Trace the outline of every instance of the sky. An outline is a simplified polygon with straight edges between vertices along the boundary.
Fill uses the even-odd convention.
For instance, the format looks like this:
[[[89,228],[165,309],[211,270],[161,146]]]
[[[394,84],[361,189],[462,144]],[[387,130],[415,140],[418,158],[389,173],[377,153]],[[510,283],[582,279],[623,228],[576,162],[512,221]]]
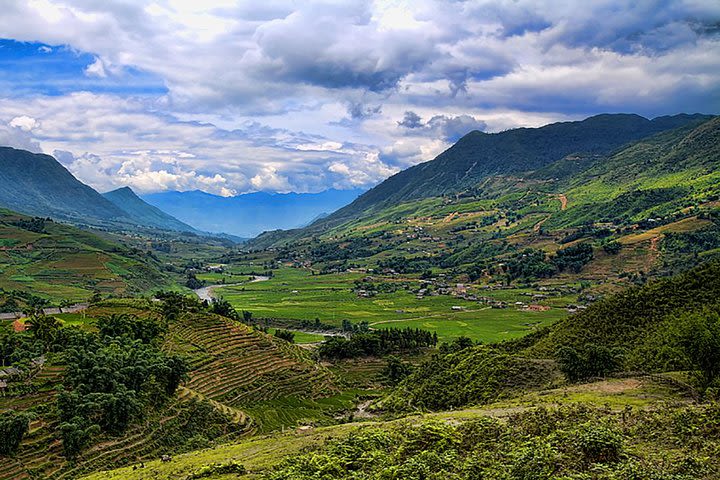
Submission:
[[[398,171],[433,158],[470,130],[492,132],[583,118],[603,112],[637,113],[650,118],[679,112],[720,114],[720,3],[716,0],[659,1],[561,0],[495,1],[473,0],[296,1],[166,0],[141,2],[122,0],[0,0],[0,144],[52,154],[81,180],[102,192],[126,185],[141,193],[196,190],[226,196],[255,191],[284,192],[316,192],[328,189],[369,188]]]

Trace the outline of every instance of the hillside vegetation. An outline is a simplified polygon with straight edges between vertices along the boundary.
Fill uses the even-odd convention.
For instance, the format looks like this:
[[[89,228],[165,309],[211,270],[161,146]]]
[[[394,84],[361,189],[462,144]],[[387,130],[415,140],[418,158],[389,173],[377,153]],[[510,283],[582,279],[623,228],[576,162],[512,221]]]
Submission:
[[[2,290],[0,308],[8,312],[21,310],[31,296],[54,302],[67,301],[85,301],[96,293],[106,295],[138,294],[169,286],[172,281],[162,272],[159,260],[148,252],[126,247],[87,231],[54,222],[50,219],[20,215],[0,209],[0,286]]]

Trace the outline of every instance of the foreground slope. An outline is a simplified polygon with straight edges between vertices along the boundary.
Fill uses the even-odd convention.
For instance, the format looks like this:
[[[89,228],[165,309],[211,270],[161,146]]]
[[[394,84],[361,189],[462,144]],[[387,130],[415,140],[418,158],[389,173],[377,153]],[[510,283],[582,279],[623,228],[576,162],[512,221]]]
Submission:
[[[75,478],[80,474],[124,465],[202,447],[285,425],[295,425],[298,419],[293,417],[277,420],[272,426],[266,422],[276,408],[270,402],[288,398],[309,401],[336,393],[333,376],[329,371],[312,360],[304,350],[239,323],[207,312],[199,303],[191,302],[176,317],[169,317],[168,329],[162,336],[161,350],[168,356],[179,354],[189,362],[188,379],[169,400],[150,404],[140,418],[123,431],[114,433],[103,432],[95,436],[73,461],[68,461],[63,452],[61,420],[58,416],[58,399],[67,371],[78,366],[65,364],[69,353],[61,350],[46,355],[41,367],[28,369],[25,375],[9,378],[7,390],[0,400],[0,412],[27,412],[33,415],[32,423],[16,454],[12,456],[0,456],[0,479],[37,478]],[[74,321],[84,331],[95,333],[98,319],[119,314],[133,315],[148,324],[162,324],[163,312],[167,312],[167,304],[138,300],[114,300],[93,305]],[[29,341],[32,337],[25,332],[9,334],[14,338]],[[8,321],[1,327],[10,328]]]

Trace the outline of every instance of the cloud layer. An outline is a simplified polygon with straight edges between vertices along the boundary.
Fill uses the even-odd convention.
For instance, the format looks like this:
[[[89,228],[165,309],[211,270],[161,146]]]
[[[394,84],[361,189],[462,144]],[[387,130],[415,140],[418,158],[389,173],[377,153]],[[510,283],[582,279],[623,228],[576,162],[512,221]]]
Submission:
[[[431,158],[473,129],[492,131],[582,117],[606,111],[636,112],[648,116],[686,112],[720,113],[720,3],[710,0],[621,2],[605,0],[571,3],[556,1],[435,1],[425,0],[262,2],[160,0],[154,3],[74,0],[8,0],[0,17],[0,37],[30,44],[1,43],[0,69],[21,73],[0,81],[0,142],[59,154],[73,173],[101,190],[127,184],[141,191],[201,189],[226,195],[253,190],[302,191],[369,186],[402,168]],[[62,51],[63,61],[51,63]]]

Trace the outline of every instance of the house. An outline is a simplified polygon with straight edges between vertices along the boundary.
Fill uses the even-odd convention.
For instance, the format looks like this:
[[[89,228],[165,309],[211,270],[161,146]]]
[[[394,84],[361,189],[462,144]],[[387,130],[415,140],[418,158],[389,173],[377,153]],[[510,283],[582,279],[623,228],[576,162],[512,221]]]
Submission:
[[[451,310],[456,311],[461,311],[465,310],[465,308],[461,306],[453,306],[452,305]]]
[[[12,324],[14,332],[22,332],[27,330],[27,326],[18,319],[16,319]]]

